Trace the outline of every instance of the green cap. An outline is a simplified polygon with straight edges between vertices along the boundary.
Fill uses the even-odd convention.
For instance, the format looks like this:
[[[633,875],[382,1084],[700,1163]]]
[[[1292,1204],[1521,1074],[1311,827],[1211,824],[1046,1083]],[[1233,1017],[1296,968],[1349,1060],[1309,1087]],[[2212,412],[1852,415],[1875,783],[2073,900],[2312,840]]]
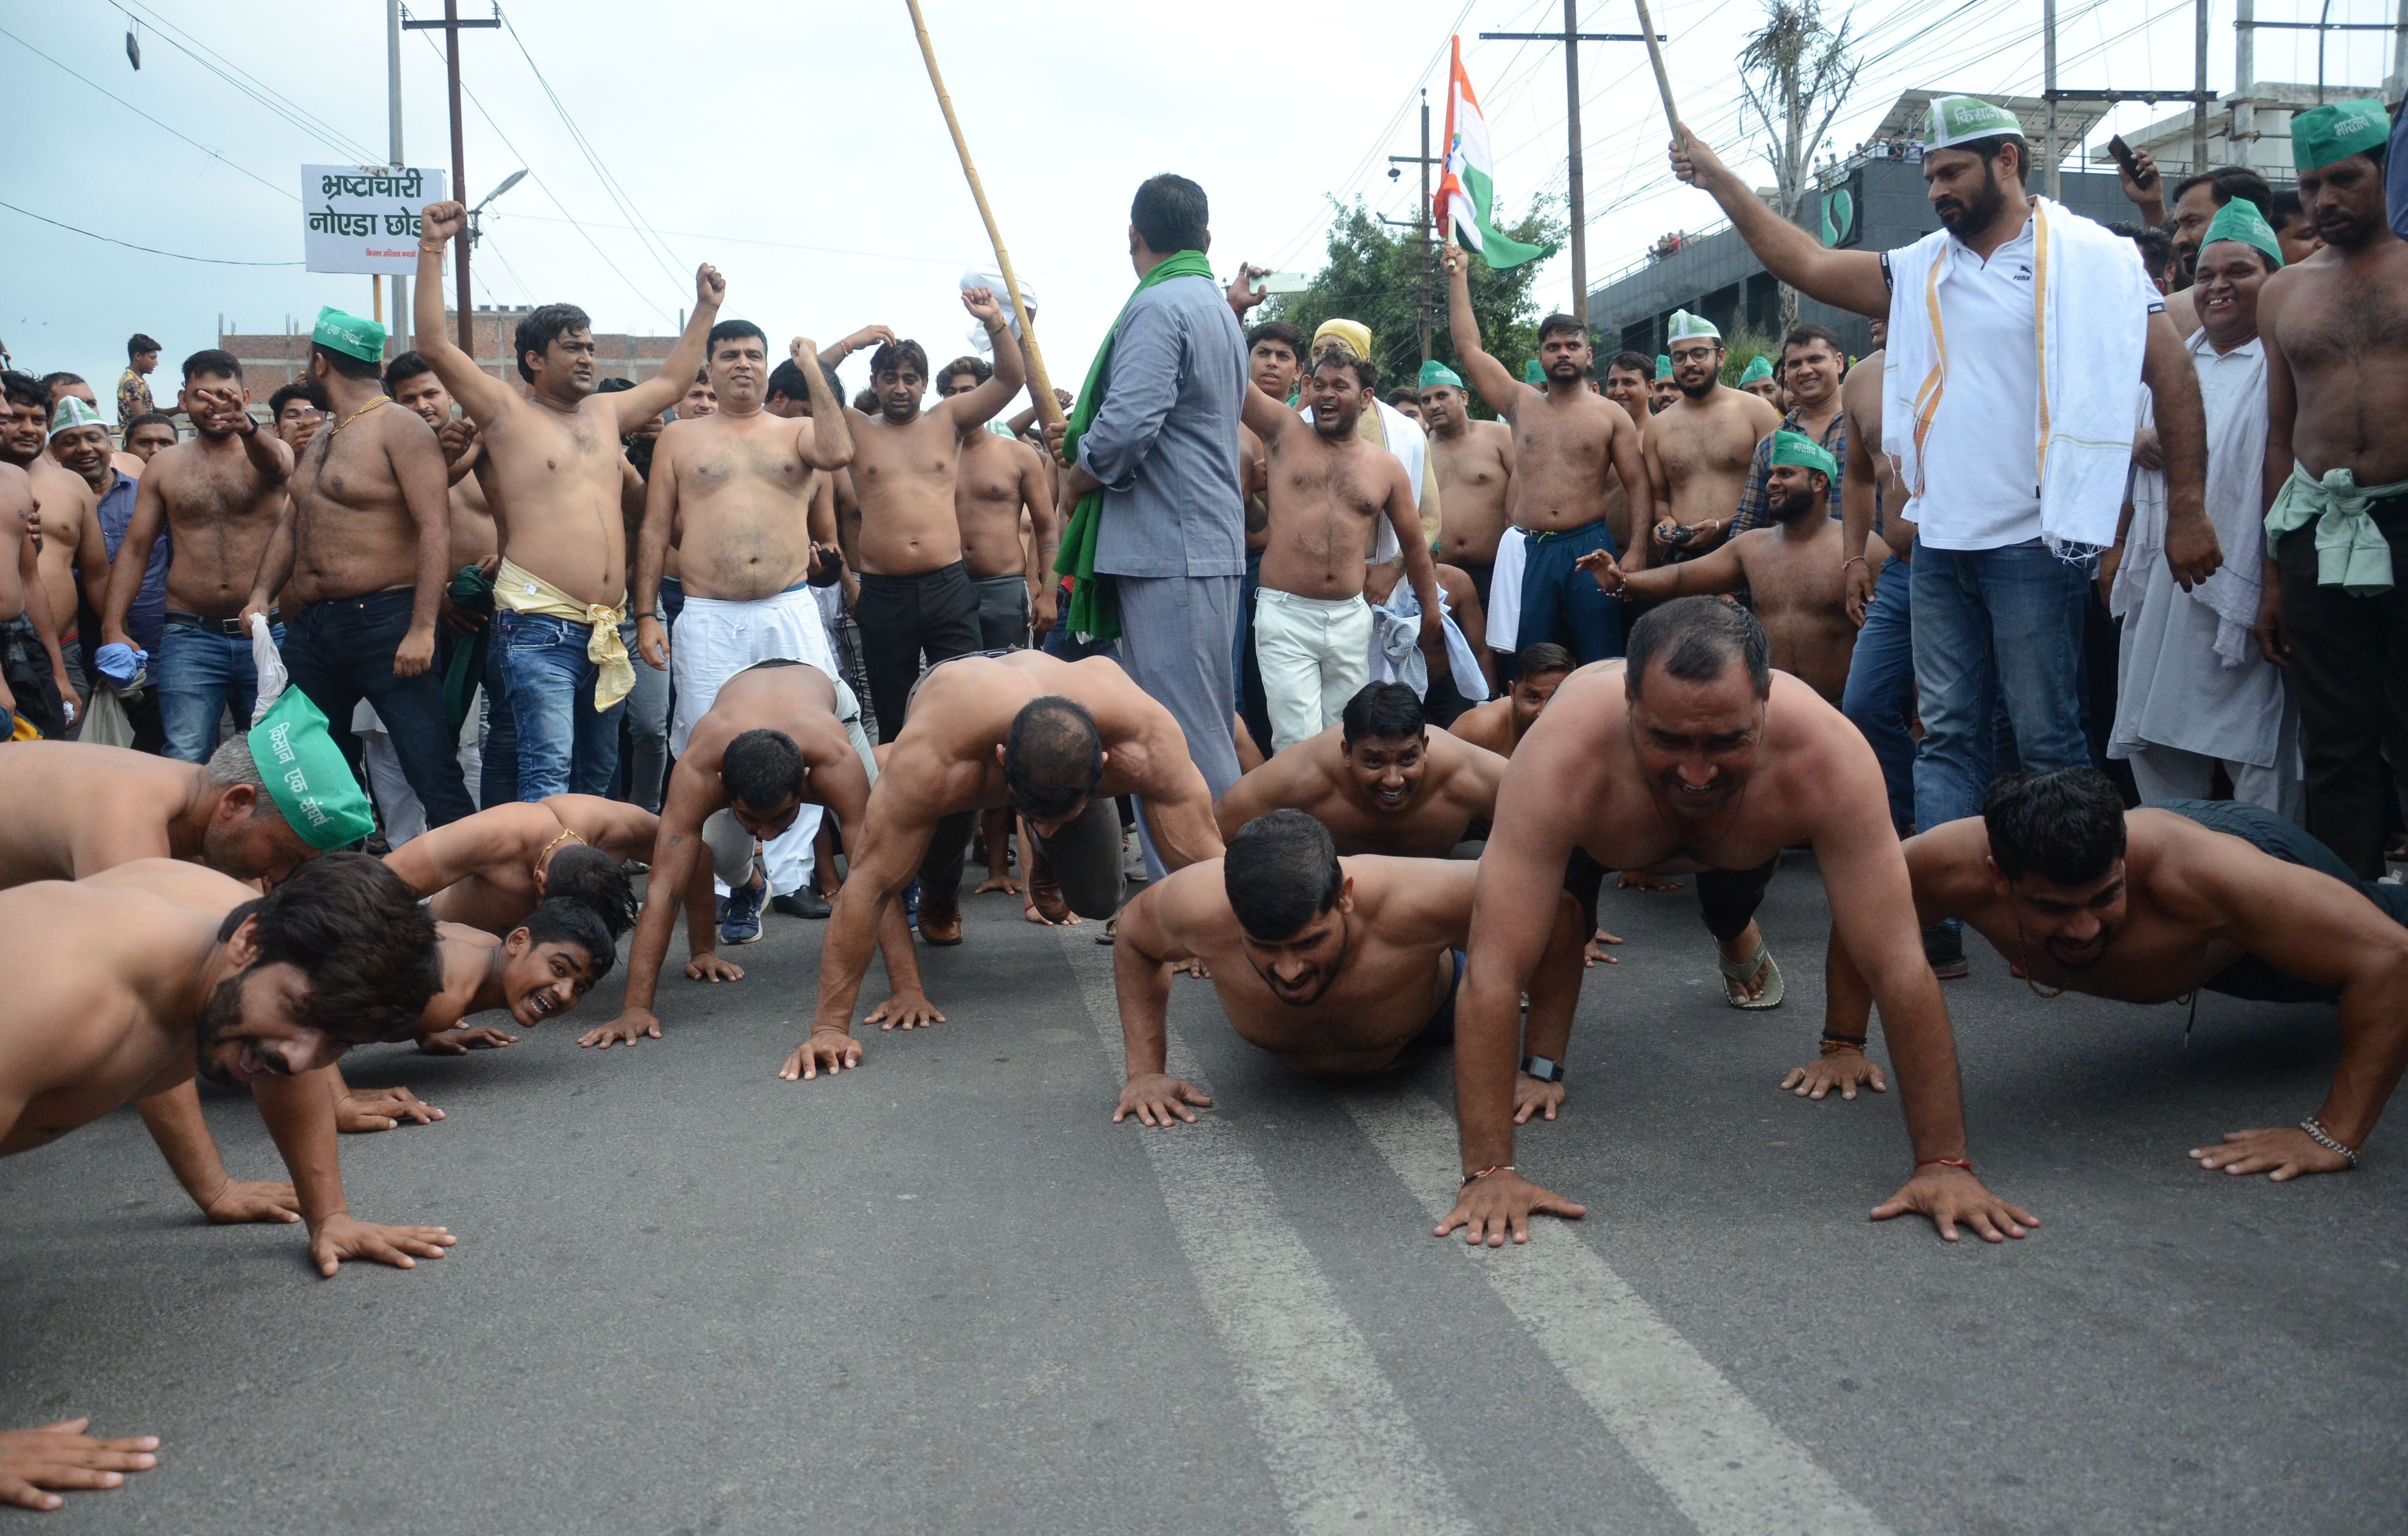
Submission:
[[[250,753],[268,793],[293,830],[321,853],[358,841],[375,829],[369,804],[341,752],[331,737],[325,717],[300,689],[288,686],[248,735]]]
[[[1672,366],[1669,355],[1659,353],[1656,358],[1655,379],[1659,381],[1672,378]]]
[[[312,341],[332,351],[366,362],[381,362],[387,337],[386,327],[376,322],[360,318],[330,307],[322,307],[313,328]]]
[[[2340,160],[2381,148],[2389,137],[2389,122],[2381,102],[2373,97],[2329,104],[2295,114],[2290,122],[2295,167],[2299,171],[2318,170]]]
[[[1835,483],[1839,477],[1839,467],[1834,456],[1811,438],[1794,431],[1784,429],[1773,434],[1770,463],[1773,466],[1797,466],[1822,473]]]
[[[1926,136],[1927,149],[1937,150],[1951,148],[1971,141],[2006,135],[2023,136],[2022,123],[2012,112],[1973,96],[1951,95],[1931,99]]]
[[[1442,363],[1433,359],[1422,364],[1418,379],[1418,386],[1425,389],[1441,385],[1462,390],[1463,382],[1459,376]]]
[[[53,438],[62,434],[93,425],[106,426],[106,421],[93,407],[76,395],[63,395],[55,407],[48,437]]]
[[[1697,338],[1721,339],[1721,332],[1713,323],[1685,310],[1675,310],[1670,318],[1666,337],[1670,343]]]
[[[1742,386],[1771,379],[1773,370],[1768,358],[1760,354],[1751,360],[1742,373],[1738,382]]]
[[[2253,203],[2236,195],[2221,208],[2211,223],[2201,241],[2201,248],[2221,241],[2233,241],[2248,245],[2261,251],[2267,259],[2270,270],[2278,269],[2284,265],[2278,237]]]
[[[1547,380],[1543,367],[1538,359],[1534,358],[1526,361],[1524,372],[1525,382],[1535,386],[1543,386]]]

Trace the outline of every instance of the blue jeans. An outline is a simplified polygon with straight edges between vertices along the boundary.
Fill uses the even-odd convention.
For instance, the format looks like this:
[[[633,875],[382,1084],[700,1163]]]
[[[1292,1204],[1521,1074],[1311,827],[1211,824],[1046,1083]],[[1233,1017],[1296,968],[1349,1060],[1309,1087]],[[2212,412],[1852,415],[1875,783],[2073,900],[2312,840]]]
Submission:
[[[223,634],[212,619],[204,628],[170,620],[165,624],[159,652],[150,665],[151,681],[159,697],[165,735],[165,756],[190,763],[206,763],[218,743],[218,727],[222,711],[231,709],[238,731],[248,729],[256,699],[257,675],[249,638]],[[270,631],[280,651],[286,642],[286,630],[279,624]]]
[[[592,627],[565,620],[497,609],[488,663],[488,685],[495,700],[483,764],[484,802],[490,806],[517,800],[534,803],[557,793],[608,796],[617,769],[623,701],[603,711],[593,707],[599,670],[587,654]],[[621,625],[623,639],[633,648],[633,624]]]
[[[414,593],[403,588],[313,603],[287,615],[283,658],[292,681],[327,718],[331,735],[357,772],[362,748],[350,727],[357,703],[366,698],[384,723],[408,782],[425,811],[429,826],[441,826],[474,812],[457,760],[456,739],[445,707],[441,647],[431,668],[412,678],[396,677],[392,670],[394,654],[409,625]]]
[[[1995,721],[2001,705],[2022,768],[2042,771],[2091,764],[2084,723],[2083,654],[2090,567],[2063,561],[2038,541],[1973,553],[1929,549],[1917,541],[1912,565],[1913,650],[1924,734],[1914,769],[1916,822],[1924,831],[1980,812],[1995,762]]]
[[[1894,826],[1902,838],[1915,823],[1914,764],[1917,748],[1909,729],[1914,705],[1914,673],[1912,642],[1910,566],[1894,557],[1883,565],[1876,578],[1875,595],[1855,645],[1842,705],[1843,714],[1864,734],[1884,773]]]

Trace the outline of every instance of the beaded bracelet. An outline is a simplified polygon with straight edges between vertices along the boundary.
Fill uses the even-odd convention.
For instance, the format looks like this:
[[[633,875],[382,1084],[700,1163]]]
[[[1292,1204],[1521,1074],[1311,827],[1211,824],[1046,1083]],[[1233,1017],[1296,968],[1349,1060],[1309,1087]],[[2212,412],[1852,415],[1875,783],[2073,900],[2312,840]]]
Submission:
[[[2300,1127],[2321,1146],[2344,1156],[2351,1169],[2358,1168],[2359,1154],[2342,1142],[2323,1127],[2318,1117],[2313,1115],[2300,1122]]]

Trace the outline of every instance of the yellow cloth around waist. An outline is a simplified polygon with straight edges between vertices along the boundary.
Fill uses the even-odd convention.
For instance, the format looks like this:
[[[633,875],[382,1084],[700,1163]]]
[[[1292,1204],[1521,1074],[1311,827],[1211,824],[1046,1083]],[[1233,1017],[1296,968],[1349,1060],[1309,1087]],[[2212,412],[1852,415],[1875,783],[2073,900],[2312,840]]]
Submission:
[[[624,598],[616,607],[585,603],[505,557],[494,578],[494,598],[497,606],[520,613],[550,617],[592,627],[586,655],[599,669],[595,696],[597,711],[605,711],[625,698],[632,690],[636,676],[619,627],[626,613]]]

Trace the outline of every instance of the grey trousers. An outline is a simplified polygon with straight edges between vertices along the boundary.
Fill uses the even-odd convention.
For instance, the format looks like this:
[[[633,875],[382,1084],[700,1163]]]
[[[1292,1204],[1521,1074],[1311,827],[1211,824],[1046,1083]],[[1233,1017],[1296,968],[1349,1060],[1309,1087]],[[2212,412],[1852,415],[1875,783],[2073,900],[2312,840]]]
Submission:
[[[1123,631],[1120,646],[1122,665],[1138,685],[1171,714],[1185,736],[1189,754],[1215,799],[1240,777],[1232,727],[1235,689],[1233,652],[1241,575],[1165,578],[1114,577]],[[1155,880],[1168,873],[1140,816],[1139,830],[1147,870]]]
[[[982,645],[986,650],[1023,649],[1028,646],[1031,614],[1025,576],[1014,574],[992,578],[973,578],[971,584],[978,597]]]

